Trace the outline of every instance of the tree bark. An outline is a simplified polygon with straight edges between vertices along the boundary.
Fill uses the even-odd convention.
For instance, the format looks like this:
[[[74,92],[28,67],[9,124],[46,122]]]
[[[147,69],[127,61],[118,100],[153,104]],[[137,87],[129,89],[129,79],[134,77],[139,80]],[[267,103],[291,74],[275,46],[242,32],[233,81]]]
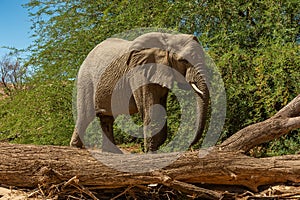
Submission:
[[[175,184],[175,181],[190,183],[220,184],[231,185],[243,185],[256,192],[258,186],[272,184],[290,182],[300,183],[300,155],[294,155],[266,158],[253,158],[236,152],[211,149],[206,156],[198,156],[204,151],[187,152],[181,155],[175,162],[161,170],[143,173],[129,173],[117,171],[103,164],[92,156],[87,150],[78,149],[66,147],[1,144],[0,152],[1,156],[0,173],[0,183],[7,185],[25,187],[37,187],[44,184],[57,184],[70,179],[75,176],[79,179],[80,183],[85,186],[101,188],[113,188],[124,187],[134,185],[153,184],[157,183],[167,185]],[[122,155],[122,159],[129,163],[124,162],[123,165],[127,165],[135,159],[141,162],[147,162],[156,158],[163,159],[171,155],[166,153],[165,155],[154,155],[142,161],[138,155],[134,158],[129,155]],[[116,155],[106,154],[106,159],[119,160],[121,155]]]
[[[179,188],[183,191],[193,191],[197,193],[203,193],[211,198],[218,198],[220,194],[194,186],[193,183],[227,185],[241,185],[247,187],[255,192],[259,186],[280,183],[292,182],[296,183],[300,183],[300,155],[292,155],[264,158],[254,158],[244,155],[243,153],[260,144],[271,140],[289,132],[291,130],[300,128],[300,94],[285,107],[272,117],[266,121],[251,125],[241,130],[229,138],[220,145],[209,149],[203,149],[192,152],[161,154],[144,154],[138,155],[126,154],[122,155],[101,153],[96,150],[91,151],[67,147],[49,146],[20,145],[4,143],[0,144],[0,185],[27,187],[37,187],[40,185],[46,185],[57,184],[74,178],[78,179],[81,185],[95,188],[115,188],[126,187],[134,185],[156,184],[162,184],[170,187]],[[147,164],[149,169],[154,168],[163,161],[168,161],[178,155],[178,159],[161,169],[148,172],[131,173],[115,170],[116,167],[122,167],[131,171],[138,170],[142,164]],[[110,166],[102,164],[109,160]]]

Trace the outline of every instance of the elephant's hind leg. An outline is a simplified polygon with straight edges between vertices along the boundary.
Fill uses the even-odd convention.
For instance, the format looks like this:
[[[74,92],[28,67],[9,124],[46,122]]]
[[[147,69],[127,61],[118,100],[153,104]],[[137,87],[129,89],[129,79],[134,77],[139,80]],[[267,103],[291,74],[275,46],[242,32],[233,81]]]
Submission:
[[[80,110],[77,112],[82,112],[78,115],[78,119],[77,119],[75,128],[70,142],[70,146],[80,148],[84,148],[84,146],[83,141],[85,132],[90,123],[92,122],[95,117],[95,113],[92,109],[88,109],[87,108],[88,112],[83,112]]]
[[[114,118],[111,116],[101,115],[101,114],[97,116],[99,117],[102,130],[102,151],[104,152],[108,152],[122,154],[122,152],[115,144],[115,142],[113,134],[113,128]]]
[[[85,87],[80,87],[79,83],[83,83],[82,78],[79,77],[78,81],[77,92],[76,109],[77,107],[77,116],[75,128],[70,142],[70,146],[81,148],[84,148],[83,141],[85,133],[85,132],[90,123],[93,121],[96,115],[95,112],[93,100],[93,93],[90,91],[93,91],[93,86],[90,80],[88,79],[85,84],[86,84]]]
[[[79,136],[79,134],[77,128],[75,128],[72,135],[71,139],[70,144],[71,147],[84,148],[83,142],[82,141]]]

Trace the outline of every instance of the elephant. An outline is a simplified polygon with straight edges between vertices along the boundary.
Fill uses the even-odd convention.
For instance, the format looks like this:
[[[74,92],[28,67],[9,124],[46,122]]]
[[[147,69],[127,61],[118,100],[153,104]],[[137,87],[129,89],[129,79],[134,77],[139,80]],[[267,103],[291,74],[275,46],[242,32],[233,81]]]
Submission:
[[[160,129],[154,133],[150,127],[151,119],[155,119],[154,114],[158,115],[153,109],[153,105],[159,105],[163,108],[166,108],[166,103],[169,90],[175,79],[180,79],[176,74],[180,74],[185,80],[195,93],[197,104],[196,109],[198,109],[197,118],[198,128],[193,140],[190,145],[194,145],[201,137],[204,131],[208,108],[209,100],[209,94],[207,76],[207,70],[204,61],[204,52],[198,40],[195,36],[187,34],[175,34],[155,32],[151,32],[142,35],[131,41],[115,38],[109,38],[97,45],[88,55],[80,67],[77,78],[77,118],[75,128],[70,142],[70,146],[81,148],[83,147],[83,137],[88,126],[96,116],[100,119],[100,123],[102,130],[102,151],[106,152],[123,153],[115,144],[113,132],[114,115],[140,113],[143,120],[145,146],[145,150],[151,152],[156,152],[160,146],[164,143],[167,137],[167,124],[165,120]],[[128,107],[124,107],[123,102],[122,94],[119,94],[119,98],[113,98],[115,88],[119,88],[119,93],[129,90],[129,95],[127,94]],[[148,83],[135,88],[134,84],[140,81],[138,73],[147,79]],[[131,74],[129,79],[125,74]],[[180,80],[179,83],[184,81]]]

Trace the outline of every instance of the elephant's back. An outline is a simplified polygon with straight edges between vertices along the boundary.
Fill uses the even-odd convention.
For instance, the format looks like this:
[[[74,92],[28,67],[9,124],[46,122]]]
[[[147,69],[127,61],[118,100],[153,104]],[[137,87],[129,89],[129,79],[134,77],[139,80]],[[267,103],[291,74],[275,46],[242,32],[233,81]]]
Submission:
[[[80,68],[79,74],[83,74],[85,77],[87,76],[91,77],[94,86],[96,86],[98,81],[102,74],[109,65],[115,60],[120,57],[128,51],[130,44],[131,46],[131,41],[129,41],[121,39],[114,38],[110,38],[106,40],[97,45],[88,55],[84,61]]]
[[[113,61],[121,56],[127,52],[129,47],[131,43],[130,41],[114,38],[110,38],[106,40],[97,45],[89,54],[86,59],[85,62],[90,62],[87,64],[91,65],[90,67],[100,68],[104,68],[110,65]]]

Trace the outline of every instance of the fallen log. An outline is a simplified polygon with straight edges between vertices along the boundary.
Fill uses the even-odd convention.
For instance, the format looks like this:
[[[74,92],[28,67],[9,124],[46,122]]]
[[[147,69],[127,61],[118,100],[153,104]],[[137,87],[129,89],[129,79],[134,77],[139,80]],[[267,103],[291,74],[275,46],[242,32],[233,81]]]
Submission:
[[[256,191],[258,186],[269,184],[292,182],[300,182],[300,155],[293,155],[265,158],[253,158],[236,152],[213,149],[204,157],[199,156],[199,151],[191,152],[187,152],[181,155],[175,162],[161,170],[143,173],[132,173],[120,172],[103,164],[93,156],[86,150],[77,149],[68,147],[1,144],[0,152],[1,156],[0,173],[0,183],[7,185],[25,187],[36,187],[40,184],[57,184],[63,181],[67,181],[76,175],[82,185],[91,186],[101,188],[111,188],[124,187],[132,185],[155,184],[155,183],[171,185],[173,181],[177,181],[189,183],[221,184],[230,185],[242,185]],[[123,161],[122,165],[128,165],[136,159],[139,163],[144,162],[153,161],[157,155],[153,155],[142,161],[139,155],[133,157],[130,155],[122,155],[105,154],[104,159],[112,159],[117,162],[121,160],[128,160],[128,163]],[[165,154],[164,156],[160,155],[159,158],[167,157],[171,154]]]
[[[122,155],[101,153],[96,150],[91,151],[67,147],[51,146],[20,145],[4,143],[0,144],[0,185],[27,187],[37,187],[43,185],[57,184],[75,178],[83,186],[97,188],[119,188],[137,185],[160,184],[179,189],[179,190],[212,199],[216,199],[220,197],[219,193],[197,187],[193,183],[225,185],[242,185],[256,192],[259,186],[280,183],[293,182],[300,183],[300,155],[292,155],[264,158],[254,158],[247,156],[243,153],[260,144],[271,140],[300,127],[300,94],[297,97],[275,115],[266,121],[251,125],[239,131],[221,144],[210,149],[181,153],[136,155],[128,154]],[[170,157],[175,161],[159,170],[156,166],[163,161],[169,161]],[[140,166],[149,166],[149,172],[139,172]],[[118,171],[120,167],[126,168],[130,172]],[[140,173],[131,173],[135,170]],[[111,163],[111,165],[103,164],[104,163]]]

